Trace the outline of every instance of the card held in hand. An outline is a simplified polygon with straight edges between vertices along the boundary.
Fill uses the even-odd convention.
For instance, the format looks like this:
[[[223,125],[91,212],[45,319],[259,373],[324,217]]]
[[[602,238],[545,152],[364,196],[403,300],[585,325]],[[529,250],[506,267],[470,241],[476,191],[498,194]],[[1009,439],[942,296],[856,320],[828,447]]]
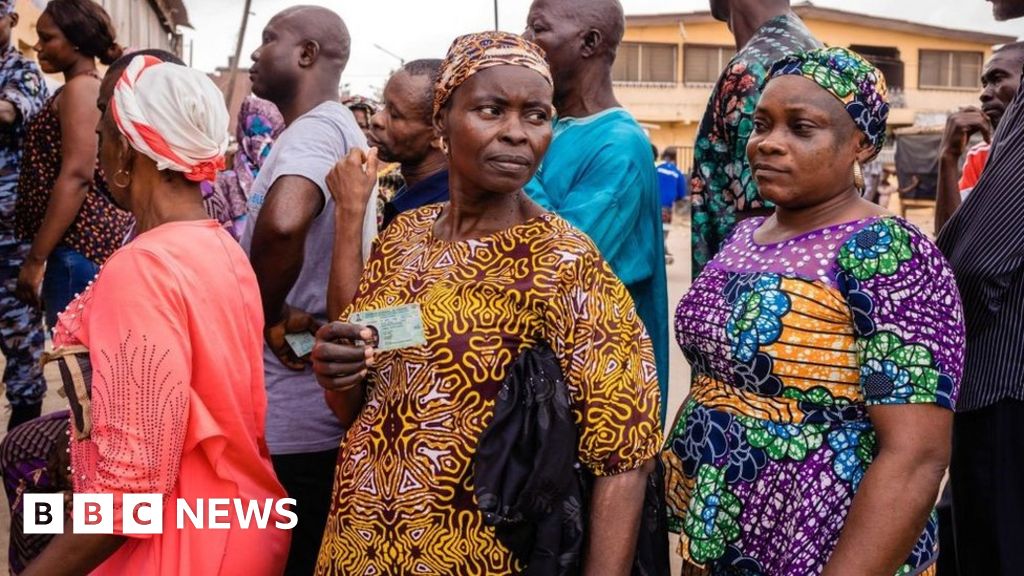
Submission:
[[[303,358],[309,355],[315,346],[316,341],[314,336],[308,332],[302,332],[300,333],[291,333],[285,335],[285,340],[297,358]]]
[[[427,341],[425,336],[420,305],[415,303],[398,307],[355,312],[349,317],[349,323],[369,327],[376,333],[377,340],[376,348],[381,351],[386,351],[426,345]]]

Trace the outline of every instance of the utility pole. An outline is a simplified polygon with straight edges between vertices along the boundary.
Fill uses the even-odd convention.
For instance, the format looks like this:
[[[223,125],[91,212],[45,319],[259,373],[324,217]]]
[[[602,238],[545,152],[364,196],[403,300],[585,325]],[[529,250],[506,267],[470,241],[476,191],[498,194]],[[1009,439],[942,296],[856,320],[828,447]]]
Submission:
[[[373,44],[373,47],[382,52],[398,60],[403,68],[406,62],[404,58],[393,52],[385,48],[378,44]]]
[[[499,31],[499,0],[494,0],[493,5],[494,3],[494,27],[495,31]]]
[[[234,54],[233,60],[230,67],[230,75],[226,99],[226,105],[230,111],[236,87],[237,72],[238,73],[242,49],[249,18],[252,0],[245,0],[243,16]]]

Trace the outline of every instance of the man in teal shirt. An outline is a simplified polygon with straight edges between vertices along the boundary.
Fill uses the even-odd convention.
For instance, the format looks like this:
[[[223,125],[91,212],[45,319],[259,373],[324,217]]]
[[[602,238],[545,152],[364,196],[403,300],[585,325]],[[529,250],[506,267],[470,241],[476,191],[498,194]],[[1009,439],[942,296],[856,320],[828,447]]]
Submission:
[[[613,93],[611,73],[616,51],[623,37],[625,21],[619,0],[534,0],[530,10],[525,37],[544,48],[555,82],[554,103],[557,111],[552,142],[538,172],[526,189],[531,198],[589,235],[632,296],[639,315],[648,330],[654,346],[662,398],[662,420],[667,400],[669,357],[668,302],[658,180],[650,143],[645,133],[632,116],[620,106]]]

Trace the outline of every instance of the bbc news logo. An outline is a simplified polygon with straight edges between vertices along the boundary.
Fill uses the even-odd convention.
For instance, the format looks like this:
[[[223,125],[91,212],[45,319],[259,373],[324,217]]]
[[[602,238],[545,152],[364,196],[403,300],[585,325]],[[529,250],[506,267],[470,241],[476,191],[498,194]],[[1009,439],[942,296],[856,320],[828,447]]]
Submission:
[[[275,500],[249,500],[220,498],[190,501],[178,498],[175,503],[176,529],[181,530],[189,527],[199,529],[221,530],[230,529],[236,525],[243,529],[293,529],[299,520],[293,510],[297,502],[290,498]],[[164,530],[164,496],[160,494],[123,494],[122,499],[122,533],[142,535],[162,534]],[[113,534],[115,510],[113,494],[74,494],[72,504],[72,529],[75,534]],[[24,494],[24,533],[29,534],[64,534],[64,494],[30,494]],[[275,513],[278,519],[271,521]]]

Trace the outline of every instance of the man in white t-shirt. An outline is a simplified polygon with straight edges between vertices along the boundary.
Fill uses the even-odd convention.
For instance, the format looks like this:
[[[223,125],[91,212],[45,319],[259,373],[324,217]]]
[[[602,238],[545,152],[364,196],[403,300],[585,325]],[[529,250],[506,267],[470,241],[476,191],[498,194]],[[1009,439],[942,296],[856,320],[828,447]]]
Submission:
[[[333,166],[353,148],[366,148],[366,140],[350,111],[337,101],[341,75],[349,57],[350,39],[345,24],[337,14],[324,8],[301,6],[285,10],[274,17],[263,31],[262,44],[252,55],[251,75],[255,94],[278,105],[287,125],[250,190],[249,219],[242,241],[259,281],[265,317],[265,370],[268,405],[265,433],[276,473],[291,498],[297,499],[298,524],[294,532],[286,574],[312,574],[329,508],[337,453],[344,431],[327,405],[309,365],[308,352],[297,342],[294,348],[287,337],[311,335],[326,320],[327,289],[335,225],[335,205],[324,180]],[[376,199],[371,198],[366,221],[375,222]]]

